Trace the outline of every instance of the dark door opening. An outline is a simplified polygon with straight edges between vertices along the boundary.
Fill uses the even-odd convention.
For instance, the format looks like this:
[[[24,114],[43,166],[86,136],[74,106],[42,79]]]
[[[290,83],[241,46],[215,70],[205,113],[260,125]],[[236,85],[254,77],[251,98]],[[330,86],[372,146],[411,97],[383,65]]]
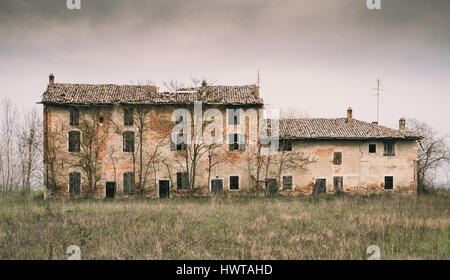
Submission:
[[[211,193],[214,195],[222,194],[223,190],[223,179],[212,179],[211,182]]]
[[[273,196],[277,193],[278,189],[277,184],[277,180],[275,179],[267,179],[265,183],[266,187],[266,189],[267,193],[271,196]]]
[[[313,194],[317,194],[326,193],[326,179],[316,179],[314,187]]]
[[[106,197],[109,198],[113,198],[115,197],[116,187],[116,183],[114,182],[106,182]]]
[[[159,194],[160,198],[166,198],[170,197],[170,195],[169,180],[159,180]]]

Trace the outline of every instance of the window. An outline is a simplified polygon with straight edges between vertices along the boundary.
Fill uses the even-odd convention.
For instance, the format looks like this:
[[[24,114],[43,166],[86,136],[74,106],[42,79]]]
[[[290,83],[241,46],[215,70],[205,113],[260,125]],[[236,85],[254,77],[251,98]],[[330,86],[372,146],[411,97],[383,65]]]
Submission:
[[[292,183],[293,177],[291,176],[283,176],[283,190],[292,190]]]
[[[385,176],[385,181],[384,188],[387,189],[393,189],[393,176]]]
[[[238,190],[239,188],[239,176],[230,176],[230,187],[229,185],[230,190]]]
[[[81,174],[77,172],[73,172],[69,174],[69,194],[76,195],[80,194],[81,178]]]
[[[279,143],[278,151],[292,151],[292,142],[288,140],[281,140]]]
[[[376,153],[376,144],[369,144],[369,153]]]
[[[104,119],[101,115],[99,118],[99,123],[102,124],[103,124],[104,120]]]
[[[181,133],[177,134],[173,134],[171,138],[171,151],[173,151],[186,150],[187,146],[186,147],[187,139],[187,135],[185,135]]]
[[[133,125],[134,121],[133,120],[133,109],[131,108],[124,108],[124,125],[129,126]]]
[[[178,172],[176,173],[177,179],[177,189],[188,189],[188,174],[185,172]]]
[[[133,172],[127,172],[123,174],[123,193],[126,194],[134,194],[135,192],[135,177]]]
[[[79,124],[79,109],[77,108],[71,108],[70,111],[70,125],[74,126],[78,126]]]
[[[395,156],[395,143],[393,142],[385,142],[384,145],[384,156]]]
[[[78,131],[69,131],[68,150],[70,152],[80,152],[80,132]]]
[[[230,151],[239,150],[244,151],[245,149],[245,142],[246,144],[245,138],[245,134],[241,134],[231,133],[233,134],[229,134],[229,149]]]
[[[341,176],[337,176],[333,177],[333,187],[335,192],[342,192],[343,190],[343,177]]]
[[[229,125],[239,125],[240,123],[240,109],[227,109],[228,115],[228,121]]]
[[[123,133],[123,152],[134,152],[134,142],[135,144],[134,137],[135,133],[132,131],[126,131],[124,132]]]
[[[333,164],[337,165],[341,165],[342,163],[342,152],[334,152],[333,159]]]

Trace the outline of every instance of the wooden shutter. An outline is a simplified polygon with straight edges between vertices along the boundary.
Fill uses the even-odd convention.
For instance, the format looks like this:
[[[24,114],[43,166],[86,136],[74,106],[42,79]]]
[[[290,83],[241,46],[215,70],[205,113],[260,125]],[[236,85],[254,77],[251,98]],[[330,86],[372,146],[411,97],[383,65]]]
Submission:
[[[133,108],[124,108],[124,125],[131,126],[129,125],[133,125]]]
[[[79,152],[80,150],[80,132],[78,131],[69,131],[69,152]]]
[[[283,176],[283,190],[292,190],[292,176]]]
[[[124,194],[128,194],[130,189],[130,184],[129,173],[124,173],[123,176],[123,190]]]
[[[342,152],[334,152],[333,160],[333,164],[337,165],[341,165],[342,161]]]
[[[74,125],[73,126],[79,125],[79,110],[76,108],[71,108],[70,113],[70,125]]]
[[[245,136],[247,135],[243,134],[241,134],[238,136],[239,146],[239,150],[241,151],[245,151],[246,138]]]

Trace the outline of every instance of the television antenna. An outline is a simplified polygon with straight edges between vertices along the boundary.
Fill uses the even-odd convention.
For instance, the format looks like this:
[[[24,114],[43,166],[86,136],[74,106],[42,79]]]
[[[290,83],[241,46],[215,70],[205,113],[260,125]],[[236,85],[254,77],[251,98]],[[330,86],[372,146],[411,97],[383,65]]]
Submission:
[[[377,88],[372,89],[377,91],[378,92],[374,94],[372,94],[377,96],[377,123],[379,123],[379,104],[380,92],[383,91],[388,91],[385,89],[380,88],[381,82],[381,80],[379,79],[377,79]]]

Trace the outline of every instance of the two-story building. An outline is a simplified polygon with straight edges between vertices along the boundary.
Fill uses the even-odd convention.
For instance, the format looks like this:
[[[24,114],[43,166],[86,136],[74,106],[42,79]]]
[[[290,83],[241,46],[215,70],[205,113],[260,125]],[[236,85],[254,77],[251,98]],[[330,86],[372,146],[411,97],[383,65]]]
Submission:
[[[244,194],[253,193],[258,190],[291,195],[341,191],[350,192],[376,192],[388,190],[413,191],[415,186],[418,135],[406,131],[404,118],[400,120],[399,130],[353,119],[349,108],[346,118],[328,119],[284,119],[279,121],[279,144],[277,150],[268,154],[261,154],[260,131],[264,121],[260,112],[264,105],[257,86],[210,86],[205,83],[200,87],[170,92],[160,92],[156,86],[81,84],[55,83],[54,76],[50,74],[49,85],[43,95],[42,102],[44,109],[44,138],[45,196],[65,198],[89,195],[93,197],[142,196],[166,197],[184,195],[208,195],[212,193]],[[213,137],[214,141],[196,141],[195,131]]]

